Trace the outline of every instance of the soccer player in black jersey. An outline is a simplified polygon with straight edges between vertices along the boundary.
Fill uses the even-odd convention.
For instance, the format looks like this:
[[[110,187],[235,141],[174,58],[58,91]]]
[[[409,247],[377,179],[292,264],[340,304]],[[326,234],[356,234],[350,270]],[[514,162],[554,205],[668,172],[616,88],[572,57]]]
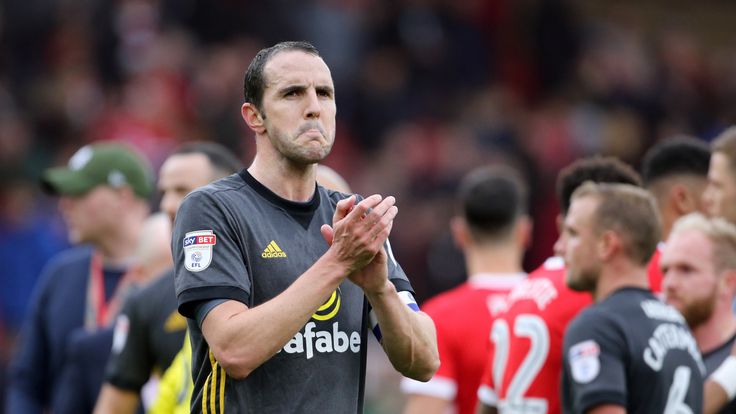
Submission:
[[[566,284],[575,290],[592,292],[595,303],[580,313],[569,326],[564,337],[562,396],[564,413],[693,413],[701,411],[704,367],[697,345],[680,313],[660,301],[648,290],[646,266],[659,240],[661,231],[654,201],[646,191],[629,185],[586,183],[575,191],[558,246],[567,266]]]
[[[258,52],[245,74],[245,101],[240,111],[245,122],[255,134],[256,154],[252,164],[239,174],[222,179],[190,194],[183,202],[176,219],[172,244],[176,271],[175,281],[180,313],[188,317],[192,343],[194,382],[192,412],[215,413],[362,413],[366,356],[366,333],[369,328],[379,338],[390,361],[403,375],[427,381],[439,366],[435,331],[431,319],[417,308],[408,279],[391,252],[388,237],[398,211],[394,198],[375,195],[364,198],[325,189],[315,183],[316,165],[330,153],[335,137],[335,91],[329,69],[312,45],[301,42],[284,42]]]
[[[691,329],[702,354],[708,378],[729,356],[736,340],[736,317],[732,311],[731,306],[736,294],[736,226],[720,218],[705,218],[702,214],[692,213],[675,222],[672,232],[662,253],[660,264],[664,277],[663,281],[665,300],[682,313]],[[732,401],[721,413],[736,413],[736,401]]]

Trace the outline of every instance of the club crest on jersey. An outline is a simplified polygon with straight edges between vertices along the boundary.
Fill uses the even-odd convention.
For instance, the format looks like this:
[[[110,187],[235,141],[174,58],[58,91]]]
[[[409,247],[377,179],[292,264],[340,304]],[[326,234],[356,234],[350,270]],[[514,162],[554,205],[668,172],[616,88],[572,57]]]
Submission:
[[[600,371],[600,346],[593,340],[585,340],[572,346],[569,351],[569,359],[572,377],[577,382],[583,384],[589,383],[597,377]]]
[[[216,236],[212,230],[197,230],[199,231],[187,232],[183,240],[184,258],[185,268],[190,271],[197,272],[204,270],[210,265],[212,258],[213,247],[216,243]]]

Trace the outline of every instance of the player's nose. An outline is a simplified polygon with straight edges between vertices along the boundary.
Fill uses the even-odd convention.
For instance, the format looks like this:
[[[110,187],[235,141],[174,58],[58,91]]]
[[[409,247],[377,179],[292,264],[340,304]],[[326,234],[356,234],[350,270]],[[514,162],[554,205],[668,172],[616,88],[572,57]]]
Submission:
[[[305,113],[305,117],[309,119],[319,118],[321,111],[321,107],[320,103],[319,98],[315,89],[310,88],[306,94]]]

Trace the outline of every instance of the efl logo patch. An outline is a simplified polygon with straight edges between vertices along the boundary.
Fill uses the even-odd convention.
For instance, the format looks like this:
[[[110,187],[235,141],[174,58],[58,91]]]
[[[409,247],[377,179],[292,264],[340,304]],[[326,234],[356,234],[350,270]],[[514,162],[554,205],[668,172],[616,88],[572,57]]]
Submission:
[[[584,384],[589,383],[597,377],[600,371],[600,346],[593,340],[586,340],[573,345],[570,349],[568,354],[570,363],[572,377],[576,382]]]
[[[210,265],[212,258],[213,247],[216,243],[216,237],[212,230],[201,230],[197,231],[186,233],[183,240],[185,268],[190,271],[197,272],[204,270]]]

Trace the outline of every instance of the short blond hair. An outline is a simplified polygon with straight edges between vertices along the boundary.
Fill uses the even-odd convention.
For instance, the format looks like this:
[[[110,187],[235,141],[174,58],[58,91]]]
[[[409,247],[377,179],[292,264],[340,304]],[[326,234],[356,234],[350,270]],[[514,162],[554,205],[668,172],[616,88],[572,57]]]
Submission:
[[[647,264],[655,250],[661,238],[661,226],[658,212],[655,201],[651,194],[641,188],[627,184],[586,182],[573,193],[572,200],[587,197],[595,197],[599,202],[593,214],[595,231],[599,233],[610,230],[617,232],[623,240],[623,249],[630,259],[639,264]]]
[[[716,271],[720,272],[726,270],[736,270],[736,226],[722,218],[707,218],[703,214],[695,212],[684,216],[680,218],[673,224],[672,235],[689,231],[698,231],[707,237],[713,245],[713,263]]]

